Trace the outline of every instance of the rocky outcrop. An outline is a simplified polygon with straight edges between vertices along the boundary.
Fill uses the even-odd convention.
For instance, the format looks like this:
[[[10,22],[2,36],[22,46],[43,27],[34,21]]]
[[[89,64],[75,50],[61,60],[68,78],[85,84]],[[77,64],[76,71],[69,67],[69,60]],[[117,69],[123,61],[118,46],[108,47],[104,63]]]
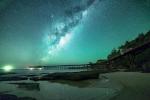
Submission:
[[[150,72],[150,62],[146,62],[148,63],[144,63],[142,67],[143,68],[143,72],[147,72],[146,73]]]
[[[27,80],[28,78],[29,77],[16,76],[1,76],[0,79],[0,81],[14,81]]]
[[[29,79],[32,80],[37,81],[42,80],[68,80],[77,81],[91,79],[98,79],[99,77],[99,72],[86,71],[82,71],[80,72],[69,72],[55,73],[50,74],[40,77],[33,77]]]
[[[17,97],[16,95],[8,94],[0,94],[0,100],[37,100],[35,98],[29,97]]]

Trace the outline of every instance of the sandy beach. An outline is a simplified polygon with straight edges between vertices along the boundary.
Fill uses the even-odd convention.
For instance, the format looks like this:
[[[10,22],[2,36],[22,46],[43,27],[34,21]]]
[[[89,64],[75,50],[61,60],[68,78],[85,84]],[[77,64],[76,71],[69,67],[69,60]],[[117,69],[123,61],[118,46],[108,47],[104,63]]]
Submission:
[[[110,80],[115,82],[121,85],[122,85],[123,88],[121,90],[118,94],[118,95],[112,98],[111,100],[150,100],[150,73],[146,73],[132,72],[116,72],[114,73],[102,74]]]

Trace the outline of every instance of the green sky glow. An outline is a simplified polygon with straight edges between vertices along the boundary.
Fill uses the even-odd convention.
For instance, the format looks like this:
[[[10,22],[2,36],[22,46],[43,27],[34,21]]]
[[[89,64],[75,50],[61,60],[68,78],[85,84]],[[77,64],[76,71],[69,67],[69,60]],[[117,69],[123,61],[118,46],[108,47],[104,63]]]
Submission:
[[[60,0],[46,0],[47,2],[40,0],[11,0],[11,3],[6,2],[3,0],[0,3],[0,57],[0,66],[7,64],[13,64],[19,66],[33,65],[42,64],[74,64],[83,63],[94,62],[99,59],[107,58],[107,56],[111,51],[112,49],[117,47],[122,44],[127,40],[134,39],[139,33],[144,32],[150,30],[150,4],[149,0],[95,0],[89,5],[84,4],[89,0],[82,0],[85,2],[70,0],[64,0],[63,2]],[[70,11],[72,15],[66,15],[65,10],[70,8],[76,6],[80,5],[80,9]],[[68,40],[65,36],[70,33],[72,35]],[[73,22],[69,22],[70,19]],[[50,38],[50,41],[46,40]]]

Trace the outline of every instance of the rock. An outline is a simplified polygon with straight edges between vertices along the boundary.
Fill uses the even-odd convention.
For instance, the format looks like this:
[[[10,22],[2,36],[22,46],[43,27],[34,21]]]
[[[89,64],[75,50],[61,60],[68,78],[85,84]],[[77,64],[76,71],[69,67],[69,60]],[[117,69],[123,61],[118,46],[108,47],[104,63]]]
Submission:
[[[0,94],[0,100],[18,100],[18,97],[14,95],[8,94]]]
[[[143,65],[142,67],[144,72],[149,73],[150,73],[150,62],[148,62],[144,64]]]
[[[35,98],[29,97],[22,97],[18,98],[18,100],[37,100]]]
[[[0,76],[5,75],[12,75],[17,73],[11,72],[2,72],[1,71]]]
[[[50,74],[40,77],[33,77],[29,79],[32,80],[37,81],[40,80],[68,80],[77,81],[91,79],[98,79],[99,77],[99,72],[86,71],[82,71],[80,72],[68,72],[54,73]]]
[[[0,81],[14,81],[27,80],[28,78],[27,77],[15,76],[1,76],[0,79]]]
[[[0,100],[37,100],[35,98],[29,97],[17,97],[16,95],[8,94],[0,94]]]

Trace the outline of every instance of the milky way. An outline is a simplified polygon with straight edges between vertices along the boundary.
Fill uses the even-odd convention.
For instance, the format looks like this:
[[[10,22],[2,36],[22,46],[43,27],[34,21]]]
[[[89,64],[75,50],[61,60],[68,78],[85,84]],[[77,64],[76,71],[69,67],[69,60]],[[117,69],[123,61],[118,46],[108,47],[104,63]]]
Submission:
[[[150,0],[0,0],[0,63],[0,67],[5,65],[24,66],[30,65],[63,64],[81,64],[85,63],[94,62],[99,59],[106,59],[108,54],[110,53],[113,48],[116,48],[122,44],[127,40],[131,40],[136,37],[137,37],[139,33],[148,31],[150,28]]]
[[[74,28],[78,26],[78,24],[81,24],[82,20],[86,17],[89,11],[90,7],[94,6],[94,3],[98,3],[98,1],[96,0],[81,0],[79,1],[75,3],[76,2],[71,2],[69,7],[65,8],[62,15],[60,19],[52,19],[56,16],[53,14],[51,14],[51,19],[53,23],[52,27],[50,27],[50,29],[49,33],[46,33],[45,40],[46,43],[48,48],[46,49],[48,49],[48,53],[49,55],[46,54],[46,57],[42,58],[43,61],[49,60],[49,56],[50,57],[56,54],[57,54],[58,51],[62,48],[63,48],[63,46],[67,44],[67,41],[68,43],[71,37],[71,33],[72,35],[73,33]],[[66,3],[64,2],[63,2],[61,3]]]

